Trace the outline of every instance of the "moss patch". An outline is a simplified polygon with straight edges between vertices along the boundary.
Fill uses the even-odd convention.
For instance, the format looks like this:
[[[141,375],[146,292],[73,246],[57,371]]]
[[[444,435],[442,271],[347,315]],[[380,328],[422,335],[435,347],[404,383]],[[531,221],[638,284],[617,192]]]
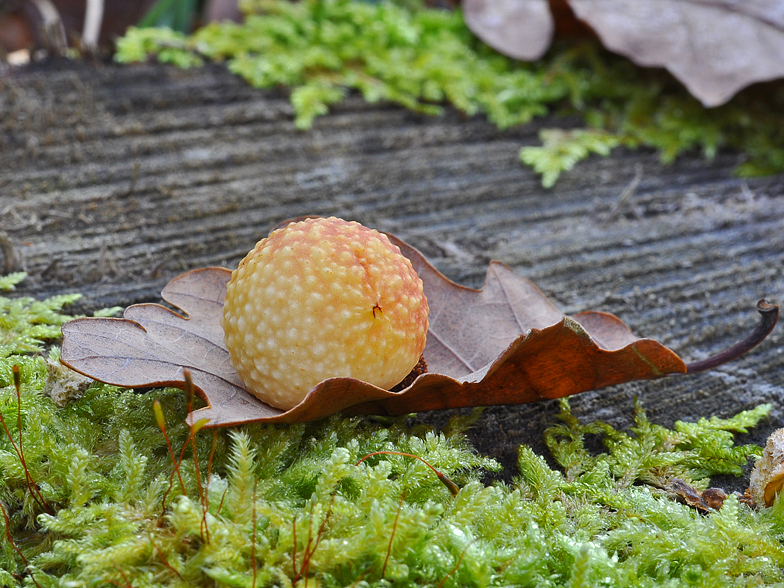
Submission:
[[[307,128],[333,104],[342,100],[348,90],[357,90],[369,101],[388,100],[423,113],[437,114],[445,101],[469,115],[482,114],[503,129],[549,114],[582,116],[588,129],[542,130],[542,145],[521,148],[520,159],[542,174],[545,186],[552,186],[559,174],[594,152],[604,156],[617,145],[654,147],[666,162],[685,152],[699,149],[709,159],[721,148],[737,149],[749,157],[737,171],[744,176],[784,172],[784,127],[779,123],[784,104],[784,85],[780,81],[746,89],[724,106],[707,110],[665,71],[640,68],[592,43],[556,44],[542,61],[526,64],[507,59],[477,40],[465,26],[460,12],[409,8],[410,2],[361,2],[354,0],[306,0],[294,3],[283,0],[247,0],[241,3],[248,16],[244,24],[212,23],[188,37],[167,29],[130,29],[118,43],[117,60],[123,62],[140,61],[154,54],[159,61],[186,67],[197,66],[207,59],[226,62],[229,69],[259,88],[289,86],[298,128]]]
[[[482,469],[498,469],[493,461],[476,455],[461,433],[468,421],[454,420],[446,433],[393,421],[335,416],[322,422],[289,426],[249,426],[239,429],[192,433],[184,423],[188,402],[178,389],[157,389],[142,394],[96,383],[64,408],[57,408],[43,392],[47,380],[60,376],[47,369],[43,357],[15,351],[0,359],[0,412],[10,435],[0,434],[0,499],[7,518],[0,522],[0,586],[444,586],[769,586],[784,581],[784,510],[778,501],[772,508],[754,512],[731,495],[720,511],[704,515],[676,501],[663,490],[675,475],[703,489],[714,473],[739,473],[749,456],[761,453],[757,446],[734,446],[733,435],[755,425],[771,408],[765,405],[728,419],[703,419],[696,423],[677,423],[671,431],[649,422],[638,406],[633,429],[623,433],[602,422],[579,423],[562,400],[560,422],[545,432],[546,441],[561,469],[553,470],[526,446],[519,449],[519,478],[512,484],[486,486],[479,482]],[[355,466],[362,457],[375,451],[402,451],[422,457],[461,486],[456,498],[421,462],[397,455],[377,455]],[[176,474],[165,438],[155,421],[153,402],[158,398],[175,454],[185,454]],[[19,331],[0,331],[12,341],[26,342],[40,325],[31,323]],[[606,451],[589,453],[585,441],[587,436],[601,435]],[[10,375],[12,364],[22,367],[19,401]],[[9,436],[19,446],[21,440],[29,479]],[[42,321],[53,329],[63,318],[57,313]]]

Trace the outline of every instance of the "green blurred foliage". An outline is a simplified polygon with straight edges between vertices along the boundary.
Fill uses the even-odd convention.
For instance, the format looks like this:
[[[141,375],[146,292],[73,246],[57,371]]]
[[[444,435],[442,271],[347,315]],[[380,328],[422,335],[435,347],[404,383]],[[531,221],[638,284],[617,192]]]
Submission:
[[[543,174],[543,183],[550,187],[560,174],[591,154],[607,155],[614,146],[653,146],[667,163],[685,152],[700,151],[709,159],[721,148],[735,149],[748,156],[737,172],[745,176],[784,172],[784,83],[774,82],[748,88],[722,107],[706,109],[665,71],[640,68],[592,43],[557,43],[543,59],[529,65],[506,58],[477,40],[465,26],[460,12],[410,7],[412,2],[359,2],[355,0],[246,0],[240,3],[247,16],[244,23],[212,23],[189,36],[166,29],[132,28],[119,42],[116,57],[119,62],[143,61],[153,55],[162,62],[193,68],[207,59],[225,62],[230,69],[258,88],[290,87],[296,127],[304,130],[351,90],[360,92],[367,101],[388,100],[422,113],[438,114],[445,102],[470,115],[482,114],[503,129],[546,115],[581,116],[588,129],[544,131],[542,145],[522,147],[520,159]]]

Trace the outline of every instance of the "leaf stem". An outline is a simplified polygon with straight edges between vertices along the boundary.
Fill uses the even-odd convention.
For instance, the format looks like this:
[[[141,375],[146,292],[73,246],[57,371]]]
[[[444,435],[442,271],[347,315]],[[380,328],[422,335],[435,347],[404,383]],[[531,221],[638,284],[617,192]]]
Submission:
[[[746,337],[722,352],[702,360],[687,364],[687,373],[695,373],[714,368],[737,358],[761,343],[773,329],[777,321],[778,315],[778,305],[761,298],[757,303],[756,308],[761,316],[761,320],[755,329]]]

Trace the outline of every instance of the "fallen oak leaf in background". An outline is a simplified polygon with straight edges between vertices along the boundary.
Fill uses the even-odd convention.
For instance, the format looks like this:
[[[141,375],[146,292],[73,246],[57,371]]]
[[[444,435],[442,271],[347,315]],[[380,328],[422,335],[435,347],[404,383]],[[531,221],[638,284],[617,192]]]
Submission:
[[[127,307],[123,319],[83,318],[64,324],[61,361],[74,370],[102,382],[125,387],[184,386],[183,368],[189,368],[196,391],[208,405],[189,414],[190,424],[208,418],[208,427],[236,425],[256,421],[292,423],[315,420],[340,411],[358,414],[398,414],[435,409],[522,403],[557,398],[620,383],[688,372],[688,367],[675,353],[653,340],[636,338],[619,318],[603,312],[584,312],[569,318],[560,313],[537,287],[500,262],[491,262],[482,291],[454,284],[436,270],[419,251],[396,238],[388,236],[410,260],[423,282],[430,307],[430,328],[424,355],[429,370],[400,392],[391,392],[352,378],[331,378],[315,386],[300,404],[287,411],[270,407],[248,392],[231,366],[220,323],[230,270],[223,268],[197,269],[174,278],[161,293],[162,298],[187,313],[186,317],[155,303]],[[774,304],[763,315],[764,328],[755,330],[756,344],[771,330],[778,314]]]
[[[784,76],[784,3],[778,0],[568,0],[576,15],[592,27],[608,49],[626,56],[640,66],[663,66],[687,87],[690,93],[708,107],[723,105],[739,90],[755,82],[771,80]]]
[[[784,77],[784,2],[777,0],[566,0],[576,17],[589,26],[609,50],[622,54],[640,66],[664,67],[707,107],[723,105],[737,92],[752,83]],[[483,41],[500,52],[517,59],[536,60],[548,48],[553,29],[552,16],[540,14],[554,4],[545,0],[464,0],[464,16],[467,26]]]
[[[510,57],[524,61],[533,61],[542,57],[552,42],[555,24],[548,0],[463,0],[462,7],[465,23],[472,32],[489,46]]]

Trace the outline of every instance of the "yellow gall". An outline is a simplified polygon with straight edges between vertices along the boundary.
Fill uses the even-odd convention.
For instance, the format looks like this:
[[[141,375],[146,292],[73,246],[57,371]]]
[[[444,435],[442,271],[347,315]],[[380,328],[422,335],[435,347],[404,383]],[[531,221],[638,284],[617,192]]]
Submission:
[[[410,262],[386,236],[359,224],[332,217],[306,220],[288,225],[260,241],[235,270],[227,287],[222,324],[231,361],[249,391],[268,404],[286,410],[298,405],[316,384],[331,377],[351,377],[388,389],[403,380],[417,363],[424,348],[428,326],[428,306],[421,281]]]

